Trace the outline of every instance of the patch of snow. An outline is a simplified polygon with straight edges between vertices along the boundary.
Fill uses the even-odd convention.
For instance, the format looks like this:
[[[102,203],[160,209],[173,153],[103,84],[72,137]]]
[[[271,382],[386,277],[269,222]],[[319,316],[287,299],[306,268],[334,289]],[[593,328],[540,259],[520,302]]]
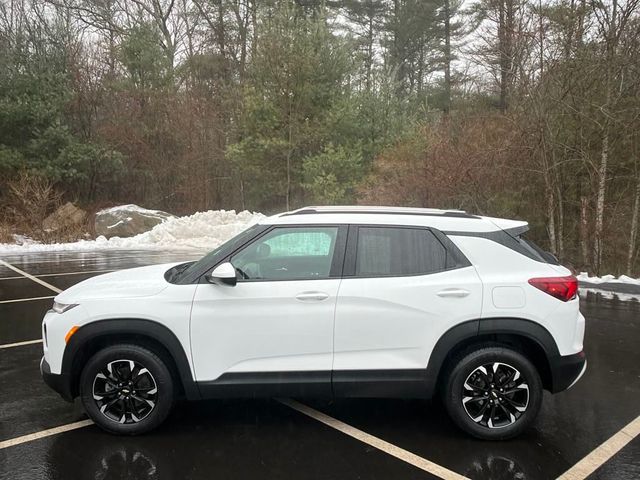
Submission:
[[[640,279],[635,279],[626,275],[620,275],[622,276],[618,277],[618,281],[623,283],[640,285]]]
[[[122,211],[126,212],[133,211],[137,212],[141,214],[158,214],[163,215],[167,212],[157,210],[147,209],[139,206],[135,204],[127,204],[125,205],[120,205],[100,210],[97,214],[104,213],[117,213]]]
[[[12,234],[15,244],[20,245],[29,245],[36,244],[39,243],[29,237],[24,235],[16,234]]]
[[[23,239],[23,244],[0,244],[0,253],[18,253],[65,250],[70,251],[80,251],[111,249],[146,249],[179,250],[191,249],[205,252],[213,249],[228,239],[234,236],[264,218],[263,214],[244,211],[237,213],[233,210],[210,210],[183,217],[172,217],[154,227],[148,231],[132,237],[126,238],[114,237],[107,239],[102,235],[94,240],[80,240],[76,242],[59,244],[43,244]]]
[[[621,283],[635,285],[640,285],[640,278],[633,278],[626,275],[622,275],[616,278],[614,275],[605,275],[601,277],[596,276],[590,277],[587,272],[581,272],[577,275],[577,279],[580,281],[586,282],[594,284],[609,283]]]
[[[115,216],[117,218],[126,215],[126,222],[124,219],[113,225],[106,227],[108,228],[112,228],[119,224],[132,221],[133,219],[129,214],[133,212],[143,217],[163,220],[174,217],[172,214],[158,210],[147,209],[134,204],[127,204],[108,208],[96,212],[96,217],[103,215]]]
[[[108,229],[111,229],[117,227],[117,226],[125,223],[125,221],[123,220],[121,220],[116,223],[112,225],[107,226]],[[130,216],[127,220],[130,221],[132,221],[131,220]]]

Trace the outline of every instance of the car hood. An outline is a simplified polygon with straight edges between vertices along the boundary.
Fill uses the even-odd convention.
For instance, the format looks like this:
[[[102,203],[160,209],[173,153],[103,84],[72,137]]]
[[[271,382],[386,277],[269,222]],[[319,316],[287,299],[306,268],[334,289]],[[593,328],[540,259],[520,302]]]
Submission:
[[[93,277],[77,284],[64,291],[55,297],[55,301],[62,303],[76,303],[82,300],[93,299],[122,298],[130,298],[152,296],[157,294],[166,288],[169,284],[164,277],[165,272],[170,268],[183,262],[148,266],[117,271]]]

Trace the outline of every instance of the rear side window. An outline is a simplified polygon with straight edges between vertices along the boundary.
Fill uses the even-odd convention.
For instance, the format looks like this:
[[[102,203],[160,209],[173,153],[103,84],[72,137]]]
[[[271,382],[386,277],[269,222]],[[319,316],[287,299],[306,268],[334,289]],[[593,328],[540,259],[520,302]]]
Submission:
[[[426,274],[438,272],[446,269],[447,261],[447,250],[431,231],[423,229],[385,227],[359,227],[357,240],[355,276],[393,276]]]
[[[558,264],[557,258],[552,254],[542,249],[532,241],[524,236],[525,235],[521,235],[516,238],[524,248],[531,254],[530,257],[542,262],[553,264]]]

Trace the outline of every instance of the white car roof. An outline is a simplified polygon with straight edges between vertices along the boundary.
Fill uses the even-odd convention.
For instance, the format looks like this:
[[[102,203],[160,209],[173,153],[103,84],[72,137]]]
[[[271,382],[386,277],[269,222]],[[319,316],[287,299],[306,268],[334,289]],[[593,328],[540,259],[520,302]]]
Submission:
[[[264,218],[260,223],[272,225],[292,224],[296,225],[307,224],[360,224],[426,226],[449,232],[489,232],[503,229],[522,228],[526,229],[528,224],[524,221],[504,219],[473,215],[461,210],[453,210],[401,207],[373,206],[310,206]]]

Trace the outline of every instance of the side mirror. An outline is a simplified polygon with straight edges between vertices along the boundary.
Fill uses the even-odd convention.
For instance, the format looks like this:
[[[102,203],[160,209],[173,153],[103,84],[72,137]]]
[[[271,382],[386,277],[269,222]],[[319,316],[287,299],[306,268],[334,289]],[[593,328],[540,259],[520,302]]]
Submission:
[[[223,284],[231,286],[235,286],[237,283],[237,279],[235,267],[229,262],[226,262],[219,265],[209,273],[205,275],[206,280],[210,283],[217,284]]]

